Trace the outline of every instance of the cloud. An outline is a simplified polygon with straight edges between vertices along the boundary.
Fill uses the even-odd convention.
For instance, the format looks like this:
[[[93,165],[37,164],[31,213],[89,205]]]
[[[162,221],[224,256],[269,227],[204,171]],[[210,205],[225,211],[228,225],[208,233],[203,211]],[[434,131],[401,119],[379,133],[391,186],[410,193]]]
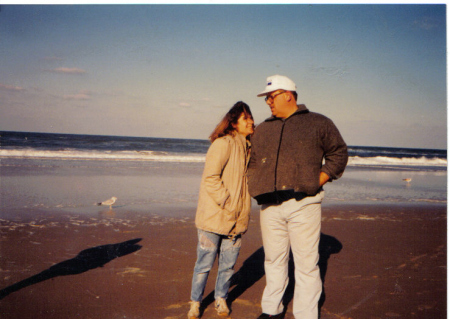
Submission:
[[[53,56],[49,57],[44,57],[43,59],[47,61],[62,61],[63,59],[64,58]]]
[[[206,97],[201,97],[199,98],[191,99],[183,100],[185,101],[180,100],[177,102],[180,107],[188,108],[201,104],[203,104],[210,101],[210,98]]]
[[[85,70],[77,68],[72,68],[60,67],[62,68],[58,68],[49,70],[47,71],[54,73],[71,74],[83,74],[87,73]]]
[[[427,30],[431,30],[437,27],[438,25],[437,21],[433,18],[427,17],[423,17],[422,19],[416,20],[414,22],[415,25],[421,29]]]
[[[343,77],[349,75],[348,67],[347,66],[339,67],[330,66],[326,67],[309,67],[309,70],[314,73],[320,74],[328,76],[332,76]]]
[[[14,92],[25,91],[25,89],[21,87],[16,86],[6,85],[0,83],[0,90],[5,91]]]
[[[90,100],[92,96],[92,92],[88,91],[89,90],[85,90],[83,91],[78,92],[80,93],[69,95],[65,95],[64,94],[63,99],[67,100],[71,100],[80,101]]]

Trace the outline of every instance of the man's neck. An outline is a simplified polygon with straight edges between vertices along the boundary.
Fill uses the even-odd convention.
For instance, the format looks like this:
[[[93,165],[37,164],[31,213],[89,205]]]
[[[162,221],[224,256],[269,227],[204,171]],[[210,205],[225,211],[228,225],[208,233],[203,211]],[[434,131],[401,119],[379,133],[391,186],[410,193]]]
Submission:
[[[297,105],[293,106],[294,107],[288,109],[285,116],[281,117],[280,118],[284,120],[288,118],[296,112],[297,112],[298,108],[298,106]]]

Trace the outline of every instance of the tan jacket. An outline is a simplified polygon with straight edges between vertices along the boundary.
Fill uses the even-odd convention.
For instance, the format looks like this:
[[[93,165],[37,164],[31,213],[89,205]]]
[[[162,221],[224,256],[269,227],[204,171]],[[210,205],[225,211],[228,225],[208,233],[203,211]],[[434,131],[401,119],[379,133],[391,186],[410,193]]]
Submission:
[[[229,235],[233,236],[245,233],[248,227],[251,204],[251,198],[248,192],[247,173],[247,168],[249,160],[249,150],[250,144],[241,134],[229,135],[216,139],[211,145],[207,153],[205,165],[200,186],[198,205],[196,215],[196,227],[203,230],[223,235]]]

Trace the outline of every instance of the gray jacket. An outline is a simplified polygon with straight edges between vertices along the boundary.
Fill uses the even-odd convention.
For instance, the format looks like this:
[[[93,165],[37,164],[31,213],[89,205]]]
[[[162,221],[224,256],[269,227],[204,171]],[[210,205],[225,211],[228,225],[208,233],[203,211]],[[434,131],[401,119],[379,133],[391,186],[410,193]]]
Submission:
[[[348,158],[347,146],[333,122],[328,118],[320,114],[311,112],[303,105],[298,105],[299,109],[287,119],[272,117],[258,125],[252,138],[252,149],[249,167],[249,194],[256,199],[259,204],[280,202],[279,194],[289,194],[288,199],[299,196],[314,196],[320,191],[319,178],[321,170],[330,177],[330,181],[337,179],[343,174]]]

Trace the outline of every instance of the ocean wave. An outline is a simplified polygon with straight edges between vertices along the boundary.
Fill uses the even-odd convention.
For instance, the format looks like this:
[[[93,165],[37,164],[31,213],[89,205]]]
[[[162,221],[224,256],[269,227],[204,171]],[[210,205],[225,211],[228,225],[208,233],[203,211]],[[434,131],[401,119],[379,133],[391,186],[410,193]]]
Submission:
[[[418,158],[410,157],[406,157],[400,158],[380,156],[372,157],[364,157],[354,156],[349,158],[348,165],[353,166],[417,166],[440,167],[447,167],[447,159],[437,158],[427,158],[423,156]]]
[[[175,153],[156,151],[93,151],[71,150],[62,150],[58,151],[23,149],[25,150],[0,150],[0,157],[11,158],[34,158],[62,160],[111,160],[124,161],[128,160],[141,161],[182,162],[205,162],[205,155],[201,154]]]
[[[205,154],[193,153],[183,153],[156,151],[99,151],[75,150],[71,149],[59,150],[13,149],[9,150],[5,149],[0,149],[0,157],[9,158],[41,158],[65,160],[111,160],[124,161],[128,160],[141,161],[178,162],[205,162]],[[416,158],[408,157],[400,158],[380,156],[372,157],[368,157],[350,156],[348,164],[349,166],[396,167],[438,167],[442,168],[447,166],[447,159],[437,158],[428,158],[424,157]]]

